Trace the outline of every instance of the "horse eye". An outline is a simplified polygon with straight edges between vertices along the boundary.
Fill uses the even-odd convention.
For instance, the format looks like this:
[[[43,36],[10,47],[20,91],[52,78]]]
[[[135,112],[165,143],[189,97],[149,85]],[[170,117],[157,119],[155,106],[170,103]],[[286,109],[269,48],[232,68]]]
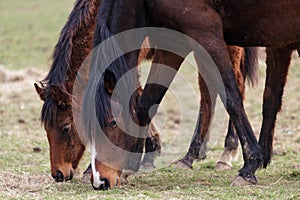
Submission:
[[[67,126],[63,128],[63,133],[68,133],[70,130],[70,128],[71,127]]]
[[[116,128],[117,126],[117,124],[115,120],[114,120],[108,125],[112,128]]]

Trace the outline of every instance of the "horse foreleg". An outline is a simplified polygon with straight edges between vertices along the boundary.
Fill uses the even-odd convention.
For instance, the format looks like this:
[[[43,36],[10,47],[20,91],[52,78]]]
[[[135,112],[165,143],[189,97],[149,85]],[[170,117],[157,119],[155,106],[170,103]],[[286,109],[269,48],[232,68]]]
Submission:
[[[162,50],[157,49],[154,56],[152,65],[150,71],[144,90],[140,98],[136,111],[137,116],[139,120],[140,126],[146,126],[151,122],[151,117],[156,114],[158,106],[152,109],[154,105],[159,105],[164,96],[167,91],[169,86],[173,80],[180,66],[184,59],[184,58],[173,53]],[[151,114],[149,112],[151,108]]]
[[[263,166],[265,169],[270,162],[273,147],[274,131],[275,123],[277,114],[280,110],[282,102],[282,96],[283,94],[291,58],[292,50],[288,49],[276,49],[266,48],[267,56],[267,65],[266,80],[263,99],[263,121],[259,141],[262,150],[263,156]]]
[[[145,141],[145,147],[144,156],[141,165],[140,171],[149,171],[155,169],[155,165],[154,163],[156,156],[159,156],[161,152],[161,143],[160,136],[158,132],[154,123],[155,122],[151,122],[149,126],[148,132],[147,134],[148,136]],[[138,66],[144,61],[153,59],[155,53],[155,49],[150,49],[150,43],[149,38],[146,38],[143,43],[141,49],[139,56],[138,62]],[[139,95],[141,95],[144,89],[140,88],[139,93]],[[160,58],[156,57],[155,59],[157,60]]]
[[[217,163],[215,168],[218,170],[229,170],[233,167],[232,166],[231,162],[237,158],[238,152],[238,137],[235,130],[233,122],[232,122],[230,118],[229,122],[227,136],[226,134],[224,149],[222,154],[220,158]]]
[[[149,137],[146,138],[145,145],[145,151],[142,163],[141,164],[141,171],[147,171],[151,170],[155,168],[154,159],[155,161],[156,156],[159,156],[161,152],[161,142],[159,134],[153,122],[151,122],[149,126],[148,133],[149,131]]]

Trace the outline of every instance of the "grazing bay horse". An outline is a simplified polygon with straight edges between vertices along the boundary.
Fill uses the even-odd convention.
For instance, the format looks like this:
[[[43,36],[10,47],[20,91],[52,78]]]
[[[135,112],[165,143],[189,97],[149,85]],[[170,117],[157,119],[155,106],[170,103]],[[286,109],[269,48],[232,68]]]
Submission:
[[[75,126],[72,111],[72,95],[73,85],[78,71],[84,60],[91,51],[97,13],[100,5],[101,1],[78,0],[75,5],[64,28],[62,30],[61,35],[53,53],[53,62],[50,70],[47,76],[42,82],[42,88],[35,84],[36,91],[44,102],[41,114],[41,119],[47,134],[50,150],[50,160],[52,177],[58,182],[72,179],[79,162],[85,150],[84,144],[78,133],[78,127]],[[88,75],[81,74],[83,77]]]
[[[266,165],[270,160],[271,146],[276,115],[280,107],[283,88],[292,50],[299,49],[299,20],[297,20],[298,1],[237,1],[174,1],[137,1],[131,0],[121,1],[103,1],[100,13],[101,18],[99,31],[100,39],[96,38],[95,46],[115,34],[134,28],[146,26],[165,27],[184,33],[198,42],[211,56],[218,68],[225,86],[225,96],[217,86],[214,91],[219,93],[235,127],[242,146],[244,162],[244,166],[239,172],[236,184],[256,183],[255,172],[262,164]],[[264,98],[264,117],[268,123],[267,129],[272,130],[261,133],[260,140],[262,151],[254,135],[243,107],[242,98],[235,78],[226,44],[245,46],[267,46],[267,54],[268,74]],[[137,105],[134,98],[130,99],[130,109],[125,110],[128,118],[134,118],[133,122],[138,119],[139,125],[143,127],[150,123],[151,119],[148,113],[152,105],[159,104],[168,87],[152,84],[147,84]],[[91,102],[89,95],[95,96],[97,118],[102,128],[107,127],[107,116],[111,116],[112,108],[110,104],[108,89],[105,85],[105,76],[100,76],[97,88],[97,93],[89,92],[85,95],[85,105]],[[119,169],[126,166],[128,159],[121,159],[115,164],[121,167],[110,174],[105,173],[105,169],[109,168],[105,163],[95,160],[98,153],[98,147],[94,145],[93,166],[93,187],[98,188],[105,188],[107,183],[118,184],[117,179],[120,173]],[[138,52],[134,51],[119,58],[117,62],[112,63],[105,74],[112,74],[117,81],[137,63]],[[114,143],[128,151],[135,152],[141,152],[141,140],[123,136],[119,138],[127,141],[126,145],[115,137],[105,135]],[[184,59],[177,55],[158,49],[159,63],[165,64],[177,70]],[[89,139],[91,143],[97,131],[90,122],[87,126]],[[127,104],[120,99],[119,105],[128,108]],[[196,49],[195,54],[196,61],[199,62],[199,53]],[[141,35],[136,38],[142,42],[145,36]],[[269,99],[271,91],[278,95]],[[88,87],[92,88],[93,82],[89,81]],[[275,111],[269,107],[277,104]],[[273,90],[278,87],[282,89],[278,92]],[[85,116],[92,111],[87,109]],[[274,82],[273,77],[281,79]],[[168,82],[172,82],[172,78],[168,77]],[[136,82],[134,77],[131,82]],[[109,158],[108,154],[104,160]],[[276,28],[271,29],[275,24]],[[272,59],[277,61],[272,63]]]
[[[82,98],[72,99],[73,87],[77,75],[83,80],[83,86],[88,77],[89,70],[89,66],[86,59],[91,51],[94,34],[96,19],[101,2],[98,0],[78,0],[73,9],[66,24],[62,30],[58,43],[55,48],[53,56],[53,62],[50,70],[47,76],[41,83],[41,87],[34,83],[36,91],[44,102],[41,114],[41,119],[45,127],[50,148],[50,154],[51,174],[55,181],[59,182],[72,179],[79,162],[85,150],[84,138],[79,136],[79,132],[85,131],[81,128],[79,123],[75,124],[73,109],[80,110]],[[160,151],[160,140],[157,130],[153,124],[149,134],[153,136],[146,139],[146,152],[150,152],[145,155],[143,161],[143,166],[150,167],[154,167],[154,158]],[[144,60],[146,55],[142,54],[140,60]],[[86,171],[88,176],[90,172],[90,166]],[[83,97],[83,93],[76,96]],[[117,133],[118,129],[112,130]],[[75,104],[76,108],[73,107]]]

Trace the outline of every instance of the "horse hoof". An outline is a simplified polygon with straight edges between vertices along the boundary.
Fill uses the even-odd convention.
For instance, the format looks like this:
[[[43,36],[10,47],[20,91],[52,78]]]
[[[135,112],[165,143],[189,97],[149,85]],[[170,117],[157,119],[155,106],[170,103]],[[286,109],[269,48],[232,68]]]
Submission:
[[[140,171],[143,172],[148,172],[153,171],[156,167],[152,164],[142,164],[140,168]]]
[[[128,177],[131,176],[136,173],[137,172],[135,172],[131,170],[123,170],[120,176],[121,184],[123,184],[123,185],[128,183]]]
[[[245,180],[242,176],[237,176],[237,178],[232,182],[230,186],[243,186],[254,185],[257,184],[250,181]]]
[[[215,169],[220,171],[227,170],[231,170],[232,168],[232,166],[226,163],[222,162],[217,162],[216,167],[215,165]]]
[[[84,183],[90,183],[91,179],[91,173],[84,173],[81,179],[81,182]]]
[[[192,170],[192,167],[185,163],[181,161],[179,161],[175,163],[175,167],[173,168],[177,169]]]

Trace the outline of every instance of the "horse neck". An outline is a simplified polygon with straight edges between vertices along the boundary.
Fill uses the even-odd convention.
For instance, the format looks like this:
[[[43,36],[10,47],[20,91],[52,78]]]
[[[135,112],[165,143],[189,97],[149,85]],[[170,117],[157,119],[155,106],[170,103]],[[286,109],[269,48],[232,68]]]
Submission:
[[[67,77],[64,84],[68,92],[72,93],[74,83],[77,75],[79,75],[81,80],[87,81],[89,72],[90,65],[86,63],[88,63],[87,57],[91,51],[93,46],[94,31],[96,24],[97,15],[101,2],[102,1],[96,0],[90,1],[95,5],[91,9],[89,19],[84,24],[80,19],[80,23],[83,25],[74,33],[73,46],[71,50],[71,54],[70,67],[67,71]],[[84,69],[81,69],[78,74],[80,67],[84,67]]]
[[[144,3],[143,0],[111,0],[113,1],[110,19],[109,19],[108,23],[112,34],[116,34],[127,30],[143,26],[145,25],[144,7]]]
[[[108,27],[112,35],[113,35],[129,30],[146,26],[146,19],[144,9],[144,0],[108,0],[106,2],[111,1],[110,4],[111,8],[110,12],[111,12],[110,16],[107,22]],[[125,54],[125,58],[127,62],[130,66],[137,66],[139,51],[129,53]],[[127,46],[131,45],[130,41],[122,40],[122,46]],[[141,45],[145,37],[146,36],[140,36],[139,40]],[[103,0],[103,5],[105,2]]]
[[[45,83],[52,85],[62,85],[66,88],[69,93],[72,93],[72,89],[78,70],[85,58],[89,53],[91,51],[93,38],[93,30],[95,26],[95,19],[101,3],[101,1],[97,0],[77,0],[75,5],[70,15],[66,24],[62,30],[59,40],[55,48],[53,55],[53,62],[51,66],[50,70],[47,76],[44,80]]]

